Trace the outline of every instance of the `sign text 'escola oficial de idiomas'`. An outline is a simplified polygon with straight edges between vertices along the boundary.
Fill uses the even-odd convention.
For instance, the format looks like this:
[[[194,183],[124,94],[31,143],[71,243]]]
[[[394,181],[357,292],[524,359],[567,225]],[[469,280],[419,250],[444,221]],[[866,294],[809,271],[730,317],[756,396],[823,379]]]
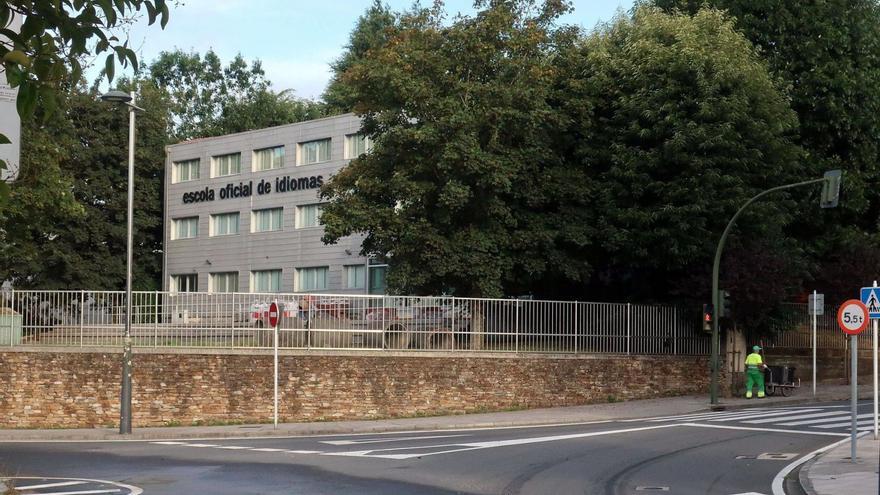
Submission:
[[[215,194],[215,190],[206,186],[203,190],[184,193],[182,199],[184,204],[210,201],[214,201],[217,196],[221,199],[251,197],[254,191],[253,180],[246,183],[241,182],[237,185],[230,183],[220,189]],[[323,175],[309,177],[291,178],[290,176],[276,177],[274,181],[274,191],[281,193],[299,190],[314,189],[323,186]],[[257,184],[256,191],[258,195],[270,194],[273,190],[273,181],[263,179]]]

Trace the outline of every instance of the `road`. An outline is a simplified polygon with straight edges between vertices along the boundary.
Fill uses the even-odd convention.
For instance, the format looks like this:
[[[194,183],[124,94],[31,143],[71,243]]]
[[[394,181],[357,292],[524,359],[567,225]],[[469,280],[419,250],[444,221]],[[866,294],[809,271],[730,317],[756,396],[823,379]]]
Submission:
[[[829,403],[791,407],[778,407],[570,425],[284,438],[48,443],[36,442],[0,444],[0,468],[6,478],[29,476],[44,480],[10,480],[5,483],[20,486],[72,484],[22,490],[13,493],[45,495],[99,493],[167,495],[194,494],[240,495],[249,494],[583,494],[636,495],[647,493],[696,494],[771,494],[773,479],[788,465],[810,452],[848,437],[849,409],[845,403]],[[871,405],[860,403],[860,428],[871,428]],[[99,480],[86,482],[65,481],[60,478]]]

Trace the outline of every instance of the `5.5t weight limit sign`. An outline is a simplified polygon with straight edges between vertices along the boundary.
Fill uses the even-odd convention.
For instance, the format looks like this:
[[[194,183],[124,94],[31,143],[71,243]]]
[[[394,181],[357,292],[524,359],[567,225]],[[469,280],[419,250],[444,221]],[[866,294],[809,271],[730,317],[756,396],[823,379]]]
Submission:
[[[844,333],[851,335],[857,335],[867,328],[869,320],[868,315],[868,309],[861,301],[852,299],[843,303],[839,309],[837,318],[839,326]]]

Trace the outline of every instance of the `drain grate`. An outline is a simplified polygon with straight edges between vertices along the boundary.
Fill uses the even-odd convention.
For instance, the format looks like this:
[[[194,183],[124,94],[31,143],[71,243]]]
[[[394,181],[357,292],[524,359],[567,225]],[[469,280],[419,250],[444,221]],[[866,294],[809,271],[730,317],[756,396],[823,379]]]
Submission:
[[[759,455],[758,454],[757,459],[762,460],[791,460],[797,457],[799,455],[796,453],[763,453]]]

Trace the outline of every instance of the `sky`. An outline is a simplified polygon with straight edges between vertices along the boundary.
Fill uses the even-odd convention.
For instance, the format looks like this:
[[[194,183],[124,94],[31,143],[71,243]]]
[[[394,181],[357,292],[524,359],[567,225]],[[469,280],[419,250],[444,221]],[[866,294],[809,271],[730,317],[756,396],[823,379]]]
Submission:
[[[203,53],[212,48],[225,64],[239,52],[248,62],[260,58],[267,76],[276,90],[292,89],[298,97],[319,98],[330,77],[329,63],[341,55],[358,18],[373,1],[368,0],[183,0],[171,8],[170,21],[164,30],[155,25],[150,27],[143,21],[134,26],[130,33],[130,45],[138,54],[140,61],[149,63],[161,52],[177,48]],[[561,22],[592,28],[598,23],[610,20],[618,10],[629,10],[634,0],[573,0],[574,12],[565,16]],[[446,5],[448,13],[473,13],[472,0],[447,0]],[[406,9],[412,5],[412,0],[386,0],[386,4],[396,11]],[[99,69],[92,67],[90,79],[95,79]],[[427,6],[432,0],[423,0]]]

